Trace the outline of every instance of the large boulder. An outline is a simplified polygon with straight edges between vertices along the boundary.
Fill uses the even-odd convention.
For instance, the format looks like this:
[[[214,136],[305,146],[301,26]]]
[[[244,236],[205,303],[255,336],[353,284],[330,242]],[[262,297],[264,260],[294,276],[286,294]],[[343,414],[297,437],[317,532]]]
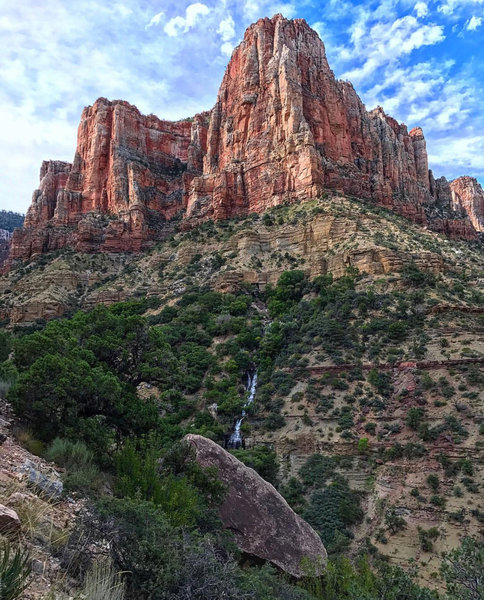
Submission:
[[[225,527],[233,531],[238,546],[243,552],[271,562],[295,577],[301,577],[305,575],[309,566],[313,572],[322,572],[326,563],[327,553],[319,536],[306,522],[293,511],[284,499],[271,484],[267,482],[252,469],[246,466],[216,443],[202,436],[190,434],[184,439],[194,448],[197,462],[204,467],[217,467],[219,479],[228,487],[225,499],[220,508],[220,516]]]

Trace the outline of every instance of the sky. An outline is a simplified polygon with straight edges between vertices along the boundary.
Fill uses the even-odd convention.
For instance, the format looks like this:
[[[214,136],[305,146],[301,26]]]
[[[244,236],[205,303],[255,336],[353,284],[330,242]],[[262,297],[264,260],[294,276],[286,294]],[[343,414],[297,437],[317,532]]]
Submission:
[[[269,0],[113,0],[102,2],[98,0],[0,0],[0,125],[0,209],[26,212],[37,182],[42,159],[73,160],[77,128],[82,108],[100,96],[130,101],[144,113],[175,120],[211,108],[233,48],[241,41],[246,27],[259,18],[281,13],[288,18],[304,18],[319,34],[325,44],[329,63],[338,78],[350,80],[368,109],[381,105],[385,111],[410,128],[420,125],[426,137],[430,166],[436,175],[451,178],[466,174],[477,177],[484,185],[484,0],[365,0],[356,3],[349,0],[288,0],[280,2]]]

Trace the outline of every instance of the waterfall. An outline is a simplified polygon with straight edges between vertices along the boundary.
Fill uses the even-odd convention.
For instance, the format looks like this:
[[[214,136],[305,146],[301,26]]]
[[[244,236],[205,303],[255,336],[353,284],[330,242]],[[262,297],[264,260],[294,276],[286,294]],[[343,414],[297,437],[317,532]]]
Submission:
[[[237,449],[243,447],[243,440],[241,430],[242,421],[246,415],[246,411],[245,409],[253,403],[255,397],[257,386],[257,371],[247,373],[248,380],[247,381],[246,390],[250,393],[241,413],[241,417],[236,420],[233,433],[230,435],[227,446],[230,448]]]
[[[247,379],[246,390],[248,393],[248,397],[241,412],[241,417],[236,420],[233,431],[229,438],[225,442],[225,447],[231,449],[245,448],[244,441],[241,432],[241,426],[246,414],[246,410],[253,402],[255,398],[257,388],[258,372],[256,367],[254,366],[253,370],[247,371]],[[268,320],[264,323],[262,333],[264,336],[270,328],[273,322]]]

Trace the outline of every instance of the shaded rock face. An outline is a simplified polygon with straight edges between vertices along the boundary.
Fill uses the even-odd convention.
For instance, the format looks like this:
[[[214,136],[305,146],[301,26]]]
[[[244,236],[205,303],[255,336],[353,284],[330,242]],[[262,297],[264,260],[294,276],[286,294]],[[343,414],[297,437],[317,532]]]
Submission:
[[[1,229],[0,230],[0,268],[8,257],[9,253],[11,238],[11,232]]]
[[[242,463],[216,443],[202,436],[189,434],[185,439],[194,448],[197,461],[204,467],[216,467],[220,478],[228,489],[225,499],[220,509],[220,513],[224,526],[233,531],[239,548],[244,552],[275,564],[286,572],[296,577],[304,577],[303,559],[308,559],[315,568],[322,570],[326,562],[326,551],[319,537],[313,529],[293,511],[273,486],[264,480],[253,470]]]
[[[20,520],[16,512],[12,509],[0,504],[0,535],[15,533],[21,529],[21,525]]]
[[[328,64],[323,43],[303,19],[289,20],[277,15],[271,19],[261,19],[247,30],[243,40],[231,57],[213,111],[196,116],[190,121],[169,122],[140,114],[137,108],[123,101],[100,99],[83,111],[73,164],[51,160],[42,164],[39,189],[35,191],[23,229],[15,232],[11,246],[10,260],[22,259],[67,246],[80,251],[138,251],[171,234],[169,220],[182,211],[186,218],[183,226],[187,228],[206,218],[223,219],[262,211],[286,201],[295,202],[319,196],[325,189],[372,200],[433,229],[469,239],[476,238],[475,223],[482,223],[482,202],[472,193],[457,188],[447,199],[445,181],[435,181],[428,168],[426,145],[422,130],[418,126],[409,132],[379,107],[368,112],[350,83],[336,80]],[[470,221],[461,208],[473,215]],[[442,213],[442,198],[447,212]]]
[[[484,232],[484,191],[478,181],[472,177],[464,176],[453,180],[450,184],[451,197],[453,209],[457,211],[463,211],[469,215],[470,220],[476,231],[480,232]]]

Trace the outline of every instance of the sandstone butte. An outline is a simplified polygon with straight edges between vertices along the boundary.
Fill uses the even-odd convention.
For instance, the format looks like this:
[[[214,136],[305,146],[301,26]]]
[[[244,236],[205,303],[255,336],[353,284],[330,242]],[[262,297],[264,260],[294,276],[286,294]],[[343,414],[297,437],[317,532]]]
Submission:
[[[326,60],[324,44],[303,19],[288,20],[280,15],[251,24],[229,61],[213,110],[188,120],[172,122],[141,114],[137,108],[124,101],[100,99],[82,111],[74,162],[46,161],[41,166],[39,189],[35,191],[23,228],[14,231],[8,264],[67,246],[81,252],[104,251],[139,251],[164,238],[172,229],[174,216],[183,220],[182,226],[188,228],[205,219],[224,219],[263,211],[282,202],[304,201],[331,190],[373,201],[434,230],[467,239],[474,239],[483,226],[483,190],[475,179],[464,177],[449,184],[445,178],[435,179],[429,170],[425,140],[420,127],[410,130],[386,114],[381,107],[368,112],[349,82],[336,80]]]

